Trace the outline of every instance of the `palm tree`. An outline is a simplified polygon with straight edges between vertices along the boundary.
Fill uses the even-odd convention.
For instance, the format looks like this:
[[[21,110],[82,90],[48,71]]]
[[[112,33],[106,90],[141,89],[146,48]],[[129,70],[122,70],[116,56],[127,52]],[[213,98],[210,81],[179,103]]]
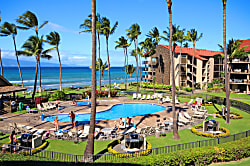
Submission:
[[[115,31],[118,25],[118,24],[117,20],[116,22],[112,28],[111,28],[109,19],[108,19],[105,17],[103,17],[102,20],[102,34],[104,34],[106,38],[106,44],[107,52],[108,68],[109,84],[108,98],[109,96],[110,98],[111,83],[110,68],[109,52],[108,47],[108,40],[110,35],[114,34]]]
[[[127,41],[124,36],[121,36],[118,40],[117,42],[116,40],[117,46],[116,44],[115,49],[119,48],[123,48],[124,52],[125,62],[124,60],[124,65],[125,67],[127,63],[128,65],[128,60],[127,49],[130,45]],[[127,70],[123,70],[125,71],[125,89],[127,89],[127,80],[126,78],[127,74]]]
[[[195,29],[190,29],[192,30],[188,31],[187,38],[187,40],[193,42],[193,50],[192,65],[192,94],[194,94],[194,77],[193,79],[194,71],[194,66],[193,68],[194,64],[194,60],[195,48],[195,43],[202,37],[203,33],[202,32],[199,36],[198,33]]]
[[[184,33],[185,29],[181,29],[183,30],[179,30],[177,33],[178,42],[180,43],[180,53],[179,57],[180,55],[179,60],[179,76],[178,74],[179,80],[179,93],[181,89],[181,63],[182,51],[181,53],[182,49],[182,44],[186,39],[186,37]]]
[[[43,36],[40,38],[39,38],[36,36],[32,36],[23,44],[22,48],[25,50],[21,51],[17,51],[17,54],[20,55],[31,56],[35,56],[36,60],[36,71],[35,75],[34,88],[32,96],[33,101],[35,96],[36,90],[37,78],[38,66],[40,57],[50,59],[52,56],[48,54],[52,49],[48,49],[44,50],[43,47],[43,41],[44,43]]]
[[[138,80],[138,72],[139,68],[137,67],[139,67],[138,62],[138,48],[137,50],[138,44],[138,37],[141,33],[140,30],[140,26],[138,24],[134,24],[129,28],[131,29],[127,29],[128,33],[127,34],[127,38],[128,38],[132,41],[134,41],[136,53],[136,66],[137,64],[136,71],[136,76],[137,80],[136,78],[137,84],[137,91],[136,95],[138,95],[139,91]]]
[[[15,24],[11,24],[7,22],[5,22],[0,28],[0,36],[12,36],[14,45],[16,58],[18,66],[20,77],[22,85],[23,88],[23,81],[22,74],[19,61],[18,58],[16,44],[15,37],[17,34],[17,28]]]
[[[187,42],[183,44],[183,47],[188,48],[189,47],[188,42]]]
[[[99,58],[98,59],[102,58],[100,56],[100,35],[102,32],[101,25],[102,27],[102,20],[100,14],[97,14],[96,19],[96,29],[97,33],[98,47],[98,56]],[[90,15],[89,14],[88,19],[85,19],[83,24],[80,25],[80,28],[86,29],[84,30],[79,33],[86,32],[90,32],[91,34],[92,30],[92,15]],[[101,74],[99,70],[99,91],[101,91]],[[100,69],[100,66],[99,67]]]
[[[1,47],[0,49],[0,60],[1,70],[1,74],[3,77],[3,69],[1,55]],[[0,23],[1,21],[1,16],[0,17]],[[1,14],[1,10],[0,13]]]
[[[245,51],[245,47],[246,48],[250,46],[245,46],[241,48],[240,47],[240,43],[241,45],[242,41],[231,39],[228,43],[226,47],[224,47],[221,45],[218,46],[223,50],[227,50],[223,53],[226,54],[229,59],[230,62],[228,68],[226,65],[225,68],[226,68],[225,73],[225,82],[226,98],[227,114],[226,123],[230,124],[230,104],[228,100],[227,102],[227,95],[229,98],[230,94],[230,87],[228,80],[230,79],[231,75],[231,73],[227,71],[231,71],[232,67],[232,63],[231,65],[233,59],[236,58],[241,59],[239,58],[247,57],[250,52],[249,51]],[[225,60],[225,55],[222,55],[222,57],[224,56],[224,62]],[[227,83],[226,81],[227,79]],[[227,94],[228,92],[229,94]]]
[[[95,125],[96,107],[96,66],[95,68],[96,62],[96,0],[92,0],[92,68],[92,81],[91,105],[91,109],[90,126],[89,133],[86,147],[84,152],[84,155],[88,155],[86,156],[88,157],[84,158],[85,162],[89,161],[93,162],[94,146],[94,137]]]
[[[18,19],[16,19],[17,22],[23,25],[24,26],[17,26],[17,28],[25,30],[31,29],[31,28],[35,29],[35,31],[37,38],[39,38],[38,34],[38,30],[42,28],[42,27],[48,23],[48,21],[45,21],[41,26],[37,26],[39,25],[38,23],[38,19],[35,14],[30,11],[28,11],[23,14],[23,15],[18,17]],[[40,61],[40,57],[38,57],[39,59],[38,58],[39,72],[39,82],[40,92],[41,90],[41,72]]]
[[[174,71],[174,56],[172,54],[172,27],[173,29],[172,22],[172,15],[171,8],[172,4],[171,0],[167,0],[168,6],[169,20],[170,30],[169,43],[169,47],[171,62],[171,71],[172,87],[172,103],[173,119],[173,139],[180,139],[180,137],[178,133],[177,123],[176,114],[175,104],[176,90],[175,84]]]
[[[128,65],[124,67],[127,68],[127,73],[130,74],[131,83],[132,85],[132,79],[131,75],[134,73],[135,69],[133,66],[134,65]]]
[[[154,53],[155,51],[157,54],[157,56],[158,58],[160,63],[160,58],[159,52],[156,52],[156,48],[157,47],[160,40],[161,40],[159,32],[160,31],[156,28],[158,27],[154,27],[146,36],[152,39],[152,48]],[[161,75],[162,81],[162,85],[163,83],[163,77],[161,69],[161,62],[160,64],[159,62],[159,67],[160,71],[159,69]],[[151,72],[153,73],[153,71]],[[153,76],[153,74],[151,75]]]
[[[96,70],[100,72],[101,72],[103,80],[103,84],[105,87],[104,76],[104,71],[107,70],[108,70],[108,65],[106,60],[104,64],[102,60],[103,59],[98,59],[98,61],[96,63]],[[92,69],[92,66],[88,67],[91,69]],[[99,71],[99,67],[100,65],[100,69]]]
[[[60,91],[62,91],[62,87],[61,76],[62,75],[61,70],[61,63],[59,49],[60,40],[60,36],[58,32],[52,32],[48,35],[46,35],[47,39],[46,43],[47,42],[50,44],[55,46],[54,49],[56,49],[58,56],[59,63],[60,67]]]

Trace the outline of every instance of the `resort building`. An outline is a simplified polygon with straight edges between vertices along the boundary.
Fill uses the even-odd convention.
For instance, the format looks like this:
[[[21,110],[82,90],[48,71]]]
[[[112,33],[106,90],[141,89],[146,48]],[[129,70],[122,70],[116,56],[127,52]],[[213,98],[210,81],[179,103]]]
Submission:
[[[224,75],[221,74],[224,73],[224,69],[223,58],[220,57],[223,52],[217,51],[213,51],[202,49],[195,49],[194,60],[194,83],[197,84],[201,88],[207,85],[207,83],[211,83],[213,79],[217,79],[224,80]],[[171,60],[169,54],[169,45],[158,45],[155,53],[150,56],[150,52],[146,53],[145,56],[146,60],[142,62],[145,66],[143,79],[146,81],[152,82],[153,78],[155,78],[156,83],[171,84],[171,67]],[[228,58],[228,67],[231,66],[230,77],[230,90],[236,92],[241,93],[250,94],[250,53],[249,56],[238,59],[232,59],[231,62]],[[180,80],[181,86],[188,87],[192,87],[192,64],[193,48],[188,48],[182,47],[180,51],[180,46],[176,46],[175,51],[174,59],[175,73],[175,80],[176,86],[178,86],[179,80],[179,73],[181,73]],[[240,48],[245,46],[250,45],[250,39],[242,41]],[[246,51],[250,51],[250,46],[244,50]],[[179,71],[179,64],[181,68]]]
[[[169,45],[157,45],[156,53],[150,56],[146,56],[146,61],[144,61],[145,67],[144,73],[145,72],[144,80],[151,82],[154,77],[157,83],[170,84],[171,72],[170,68],[171,60],[169,54]],[[195,49],[194,60],[194,83],[198,83],[200,87],[206,85],[214,79],[214,73],[218,72],[220,68],[215,68],[214,61],[214,56],[222,54],[222,52],[216,51],[211,51],[203,49]],[[187,48],[176,46],[175,51],[174,59],[175,73],[175,78],[176,86],[178,86],[179,80],[179,73],[181,74],[180,78],[181,86],[188,87],[192,87],[192,64],[193,48]],[[181,56],[179,55],[181,51]],[[180,69],[178,68],[180,64]]]

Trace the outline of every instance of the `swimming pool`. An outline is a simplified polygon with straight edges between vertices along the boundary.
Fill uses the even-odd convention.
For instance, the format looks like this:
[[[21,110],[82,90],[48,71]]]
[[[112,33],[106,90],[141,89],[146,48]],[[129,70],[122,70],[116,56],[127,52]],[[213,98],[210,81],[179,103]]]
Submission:
[[[77,105],[91,105],[91,101],[77,101]]]
[[[113,106],[109,109],[105,111],[96,113],[96,121],[101,120],[118,119],[122,117],[123,118],[136,116],[149,114],[165,110],[167,108],[165,107],[160,105],[145,103],[126,103],[122,104],[118,104]],[[59,122],[71,122],[71,120],[68,114],[60,114],[51,116],[45,118],[46,121],[53,121],[56,116],[58,116]],[[81,121],[86,121],[86,122],[90,120],[90,113],[86,114],[76,114],[76,116],[75,120],[80,122]],[[112,109],[112,113],[111,111]]]

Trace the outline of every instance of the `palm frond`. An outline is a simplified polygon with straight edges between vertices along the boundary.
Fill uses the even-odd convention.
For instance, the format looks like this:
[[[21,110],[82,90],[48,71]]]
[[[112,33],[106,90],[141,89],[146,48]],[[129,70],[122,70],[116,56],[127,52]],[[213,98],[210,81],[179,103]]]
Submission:
[[[40,29],[45,26],[48,22],[49,21],[45,21],[39,28]]]

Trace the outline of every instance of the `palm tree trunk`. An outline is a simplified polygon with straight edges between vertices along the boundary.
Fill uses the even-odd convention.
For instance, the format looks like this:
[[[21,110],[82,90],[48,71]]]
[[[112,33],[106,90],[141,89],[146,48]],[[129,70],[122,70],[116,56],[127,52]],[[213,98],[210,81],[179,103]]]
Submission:
[[[101,71],[100,70],[101,66],[100,65],[102,64],[99,63],[99,91],[101,91]],[[99,32],[98,35],[98,51],[99,61],[101,57],[100,56],[100,41]]]
[[[59,51],[58,46],[56,48],[58,54],[58,58],[60,67],[60,91],[62,91],[62,87],[61,76],[62,75],[61,68],[61,63]]]
[[[156,53],[158,57],[159,69],[161,76],[161,83],[164,84],[162,70],[161,65],[160,56],[158,51],[156,51]],[[153,75],[153,70],[152,73]]]
[[[23,83],[22,74],[19,62],[17,52],[15,38],[14,34],[13,37],[13,39],[15,50],[16,57],[19,71],[20,76],[22,85],[23,88]]]
[[[180,139],[180,137],[178,133],[177,122],[176,116],[175,99],[176,93],[175,82],[174,73],[175,75],[174,70],[174,56],[172,54],[172,32],[173,34],[172,29],[172,20],[171,5],[173,4],[169,5],[168,4],[169,18],[170,32],[169,47],[171,62],[171,71],[172,87],[172,104],[173,120],[173,139]]]
[[[179,44],[181,45],[180,48],[180,52],[179,65],[179,93],[181,90],[181,60],[182,56],[181,56],[182,54],[181,50],[182,52],[182,42]]]
[[[110,98],[111,84],[110,71],[110,64],[109,57],[108,44],[108,39],[106,36],[106,41],[107,51],[107,55],[108,65],[108,69],[109,83],[109,87],[108,94],[108,98]]]
[[[194,76],[193,78],[194,72],[194,61],[195,47],[195,42],[193,42],[193,50],[192,63],[192,77],[191,75],[192,79],[192,94],[194,94]]]
[[[35,75],[34,86],[32,96],[33,101],[35,96],[36,91],[37,79],[38,68],[39,60],[39,55],[37,55],[36,60],[36,70]]]
[[[89,161],[93,162],[94,146],[94,137],[95,125],[96,107],[96,0],[92,0],[92,40],[92,76],[91,74],[92,80],[92,88],[91,99],[91,109],[90,126],[89,133],[86,147],[84,153],[84,155],[88,155],[89,156],[85,156],[84,159],[85,162],[89,162]]]
[[[141,69],[141,57],[139,54],[139,64],[140,66],[139,66],[140,80],[140,88],[141,90],[142,82]]]
[[[137,49],[138,45],[138,41],[136,37],[135,41],[136,40],[135,46],[136,52],[136,66],[137,64],[136,69],[136,76],[137,80],[136,78],[137,86],[137,91],[136,95],[137,97],[139,92],[138,79],[138,69],[139,71],[138,66],[138,50]]]
[[[126,51],[127,61],[127,70],[126,68],[127,72],[127,85],[128,83],[128,60],[127,49],[126,47]]]
[[[124,69],[125,73],[125,90],[127,90],[126,77],[126,69],[127,71],[126,67],[127,69],[126,64],[126,48],[124,48],[124,55],[125,59],[124,63],[125,71]]]
[[[132,86],[132,80],[131,73],[130,74],[131,84]]]
[[[1,56],[1,48],[0,50],[0,60],[1,70],[1,74],[3,77],[3,68]]]
[[[40,90],[38,91],[42,92],[41,83],[41,68],[40,59],[40,55],[39,58],[39,88]]]
[[[223,3],[223,33],[224,49],[224,62],[225,70],[224,68],[225,72],[225,82],[226,98],[226,102],[227,114],[226,123],[229,124],[230,122],[230,106],[229,99],[230,93],[229,80],[227,72],[228,68],[227,70],[227,56],[226,39],[226,1],[224,0]]]
[[[103,72],[102,73],[103,82],[104,88],[105,86],[105,82]]]

